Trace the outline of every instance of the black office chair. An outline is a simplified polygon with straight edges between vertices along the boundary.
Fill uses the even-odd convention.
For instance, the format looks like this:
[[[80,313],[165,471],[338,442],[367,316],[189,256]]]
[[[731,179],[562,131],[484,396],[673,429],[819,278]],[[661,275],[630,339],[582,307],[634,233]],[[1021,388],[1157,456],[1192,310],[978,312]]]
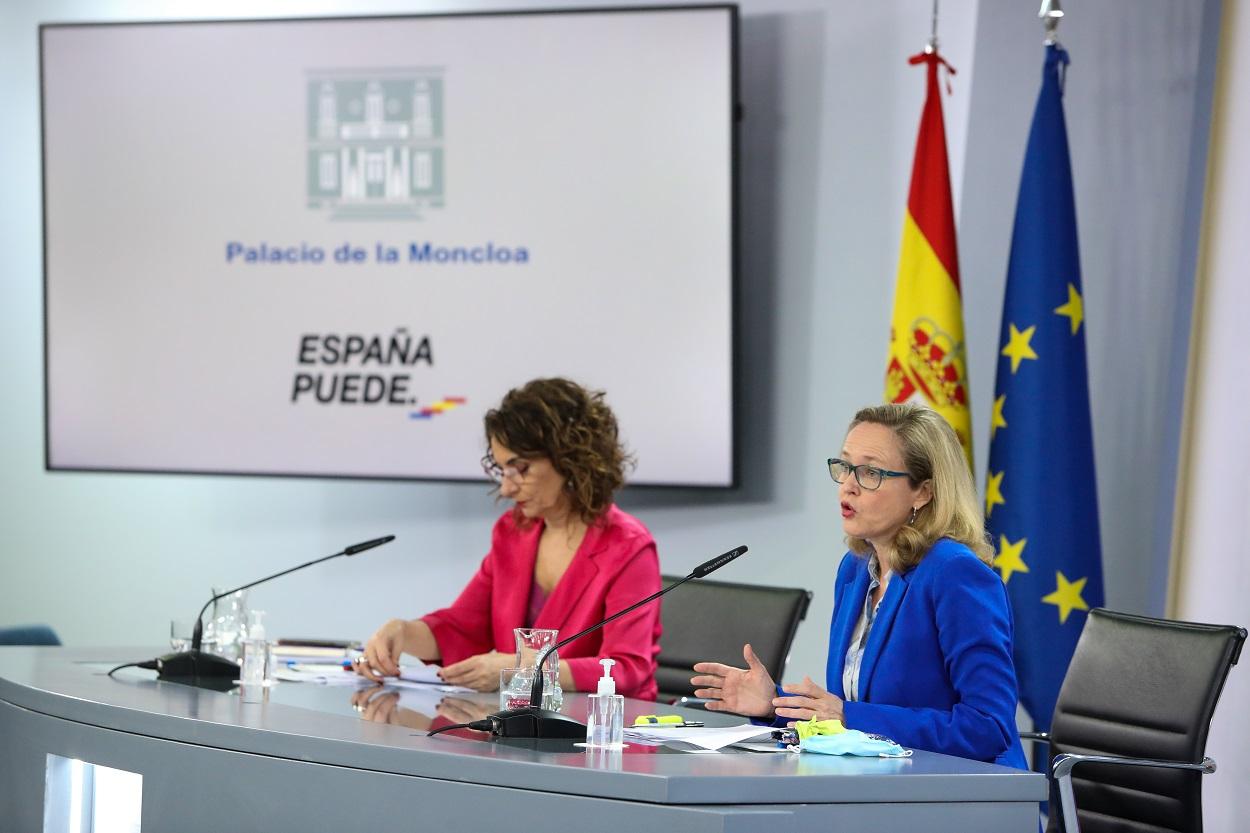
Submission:
[[[662,610],[663,632],[656,676],[659,701],[673,703],[683,697],[692,698],[694,689],[690,684],[693,663],[701,661],[715,661],[741,667],[743,663],[742,646],[749,642],[774,679],[780,681],[799,624],[805,616],[813,593],[800,588],[784,588],[703,580],[688,583],[664,599]],[[681,578],[663,575],[664,586],[669,586]],[[697,705],[696,701],[686,700],[685,705]]]
[[[1210,722],[1229,670],[1237,663],[1247,632],[1244,628],[1171,621],[1098,609],[1091,609],[1059,693],[1049,733],[1021,733],[1023,737],[1051,743],[1051,796],[1048,832],[1079,833],[1202,833],[1201,776],[1215,771],[1215,761],[1203,756]]]
[[[0,628],[0,645],[43,645],[58,646],[62,644],[53,629],[46,625],[26,625]]]

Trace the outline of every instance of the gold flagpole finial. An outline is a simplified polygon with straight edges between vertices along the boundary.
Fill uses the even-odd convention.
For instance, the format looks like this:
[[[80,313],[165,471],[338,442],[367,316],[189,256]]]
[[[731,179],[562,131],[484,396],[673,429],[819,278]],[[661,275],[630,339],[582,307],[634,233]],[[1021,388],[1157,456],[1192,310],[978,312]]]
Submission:
[[[1043,21],[1045,33],[1044,45],[1058,45],[1057,33],[1057,27],[1064,14],[1060,4],[1060,0],[1042,0],[1041,6],[1038,15]]]

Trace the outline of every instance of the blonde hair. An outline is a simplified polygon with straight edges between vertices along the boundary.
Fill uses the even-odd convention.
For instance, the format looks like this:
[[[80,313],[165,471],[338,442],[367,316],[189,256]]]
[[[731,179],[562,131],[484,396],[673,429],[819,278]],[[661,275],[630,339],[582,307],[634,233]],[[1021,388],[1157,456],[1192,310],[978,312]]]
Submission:
[[[854,417],[847,432],[864,422],[888,427],[899,440],[909,481],[914,489],[929,480],[931,487],[931,500],[916,512],[914,519],[899,530],[893,541],[895,569],[902,571],[915,567],[938,539],[949,538],[967,546],[984,562],[991,565],[995,554],[985,529],[983,514],[966,458],[954,431],[942,416],[930,408],[913,404],[887,404],[862,408]],[[865,539],[847,536],[847,546],[855,552],[864,556],[873,550]]]

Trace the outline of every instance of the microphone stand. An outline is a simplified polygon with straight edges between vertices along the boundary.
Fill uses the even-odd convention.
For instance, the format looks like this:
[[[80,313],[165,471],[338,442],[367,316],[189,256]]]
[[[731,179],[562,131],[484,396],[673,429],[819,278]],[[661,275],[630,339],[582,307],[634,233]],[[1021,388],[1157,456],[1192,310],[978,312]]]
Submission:
[[[689,575],[601,621],[557,643],[544,651],[538,658],[529,706],[499,711],[488,716],[491,734],[497,737],[522,738],[557,738],[562,739],[585,738],[587,729],[585,725],[562,713],[541,708],[544,684],[543,666],[549,655],[566,645],[592,632],[650,602],[693,579],[702,578],[745,553],[747,546],[740,546],[694,568]]]
[[[227,658],[201,650],[203,635],[203,615],[215,601],[241,591],[301,569],[341,556],[352,556],[394,540],[394,534],[352,545],[336,553],[307,562],[213,596],[201,608],[194,626],[190,650],[166,654],[152,661],[158,673],[158,679],[168,681],[227,690],[238,677],[240,669],[237,663]]]

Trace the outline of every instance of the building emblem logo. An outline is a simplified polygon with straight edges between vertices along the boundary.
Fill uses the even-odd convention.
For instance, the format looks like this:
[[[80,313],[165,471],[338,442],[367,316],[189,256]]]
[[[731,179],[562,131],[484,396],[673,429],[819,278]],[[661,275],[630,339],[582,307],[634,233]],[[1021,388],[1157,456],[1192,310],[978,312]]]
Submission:
[[[328,211],[332,219],[420,219],[426,210],[444,207],[443,84],[441,69],[330,70],[307,73],[307,161],[308,207]]]

